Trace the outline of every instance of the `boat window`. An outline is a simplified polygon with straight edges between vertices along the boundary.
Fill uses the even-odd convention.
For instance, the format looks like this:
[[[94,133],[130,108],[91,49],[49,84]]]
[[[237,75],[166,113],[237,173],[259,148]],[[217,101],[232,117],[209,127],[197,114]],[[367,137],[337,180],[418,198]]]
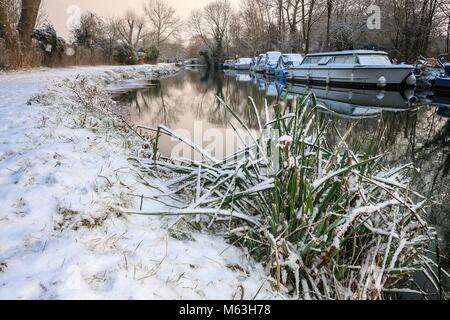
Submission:
[[[357,56],[353,55],[339,55],[341,56],[336,56],[334,59],[333,64],[344,65],[353,65],[358,64],[358,60]]]
[[[305,65],[317,65],[318,63],[322,58],[323,57],[318,57],[312,56],[314,57],[306,57],[303,62],[302,64]]]
[[[324,57],[322,57],[318,62],[319,65],[327,65],[330,61],[332,58],[333,57],[326,56]]]
[[[392,64],[389,59],[388,56],[384,55],[360,55],[359,58],[361,65],[390,65]]]

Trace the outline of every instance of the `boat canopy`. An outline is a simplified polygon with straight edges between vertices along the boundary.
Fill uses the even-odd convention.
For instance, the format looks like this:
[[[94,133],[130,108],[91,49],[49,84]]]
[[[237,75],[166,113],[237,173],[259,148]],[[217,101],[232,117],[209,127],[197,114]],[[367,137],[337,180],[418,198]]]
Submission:
[[[376,55],[388,55],[388,53],[383,51],[365,50],[348,50],[344,51],[329,52],[319,53],[311,53],[307,55],[307,57],[320,56],[329,56],[348,55],[363,55],[367,54]]]
[[[279,57],[283,54],[280,52],[274,51],[272,52],[267,52],[267,61],[270,62],[274,63],[278,62]]]
[[[355,51],[347,51],[324,53],[308,54],[303,61],[302,66],[312,65],[327,66],[340,66],[359,65],[363,66],[380,65],[392,65],[387,53],[380,51],[357,50]]]
[[[236,64],[248,64],[252,63],[252,58],[239,58],[236,62]]]
[[[279,59],[278,63],[278,67],[280,68],[289,67],[296,67],[300,66],[304,58],[304,56],[300,54],[283,54]]]

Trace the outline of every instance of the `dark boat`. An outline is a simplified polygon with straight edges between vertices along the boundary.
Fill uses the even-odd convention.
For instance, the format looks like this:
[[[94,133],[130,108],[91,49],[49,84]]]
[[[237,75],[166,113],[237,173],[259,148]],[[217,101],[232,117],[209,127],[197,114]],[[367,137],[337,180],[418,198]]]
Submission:
[[[450,95],[450,63],[448,63],[444,65],[444,67],[445,73],[439,76],[435,79],[433,87],[435,94],[447,96]]]

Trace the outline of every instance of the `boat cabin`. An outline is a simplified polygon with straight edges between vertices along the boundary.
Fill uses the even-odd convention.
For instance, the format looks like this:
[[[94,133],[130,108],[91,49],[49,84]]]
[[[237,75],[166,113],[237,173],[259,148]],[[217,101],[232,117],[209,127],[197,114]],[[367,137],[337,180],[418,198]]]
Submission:
[[[335,67],[344,66],[383,66],[392,65],[388,55],[386,52],[378,51],[373,51],[358,50],[354,51],[345,51],[329,53],[324,53],[308,54],[304,59],[300,67],[319,66]]]

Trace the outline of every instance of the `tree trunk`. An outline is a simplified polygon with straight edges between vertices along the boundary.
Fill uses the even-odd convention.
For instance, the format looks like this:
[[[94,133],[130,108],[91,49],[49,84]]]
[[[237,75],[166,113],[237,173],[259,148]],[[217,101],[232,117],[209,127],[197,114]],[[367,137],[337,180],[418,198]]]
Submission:
[[[327,51],[331,50],[330,49],[330,40],[331,18],[333,10],[333,0],[327,0],[327,20],[326,33],[326,37],[325,46]]]
[[[446,47],[447,59],[448,60],[450,56],[450,17],[448,17],[447,35],[446,43]]]
[[[22,7],[18,27],[19,37],[22,44],[26,47],[30,47],[32,42],[31,35],[36,23],[39,11],[41,0],[22,0]]]
[[[11,58],[14,58],[14,61],[9,61],[11,62],[11,66],[16,67],[21,67],[23,63],[23,55],[18,41],[16,32],[13,28],[7,14],[6,9],[2,6],[0,6],[0,37],[4,40],[7,50],[11,56]]]
[[[10,21],[9,21],[7,12],[6,5],[1,5],[1,2],[0,4],[0,38],[4,38],[5,42],[9,43],[13,36],[13,31],[11,27]]]

